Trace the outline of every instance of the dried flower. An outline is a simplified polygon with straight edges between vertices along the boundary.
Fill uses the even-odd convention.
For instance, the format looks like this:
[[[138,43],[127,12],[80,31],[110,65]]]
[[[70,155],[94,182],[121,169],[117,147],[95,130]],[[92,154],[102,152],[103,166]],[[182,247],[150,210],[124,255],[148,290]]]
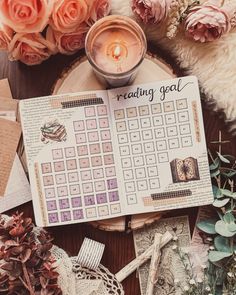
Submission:
[[[221,37],[221,36],[229,31],[231,27],[230,23],[230,19],[228,13],[222,7],[218,7],[208,2],[200,6],[200,5],[193,7],[190,11],[185,21],[185,27],[187,35],[196,41],[207,42],[215,40]]]
[[[185,291],[189,291],[190,288],[188,286],[184,286],[183,289]]]
[[[158,23],[165,19],[169,10],[171,2],[171,0],[132,0],[132,7],[133,11],[145,24],[150,23],[148,24],[153,24]]]
[[[0,221],[0,236],[1,240],[4,244],[0,249],[0,259],[5,262],[0,267],[1,271],[0,278],[0,294],[33,295],[39,294],[44,295],[61,295],[62,293],[57,283],[58,274],[54,266],[54,260],[51,254],[52,240],[50,236],[46,231],[42,230],[38,236],[34,235],[32,220],[29,218],[23,218],[23,214],[16,213],[8,222]]]

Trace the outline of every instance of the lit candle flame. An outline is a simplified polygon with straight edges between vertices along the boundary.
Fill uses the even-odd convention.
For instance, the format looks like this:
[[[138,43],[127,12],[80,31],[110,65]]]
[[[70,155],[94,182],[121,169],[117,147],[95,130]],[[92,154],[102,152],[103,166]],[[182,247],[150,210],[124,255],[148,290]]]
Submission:
[[[117,60],[120,58],[121,54],[121,47],[118,45],[117,44],[113,52],[113,57]]]

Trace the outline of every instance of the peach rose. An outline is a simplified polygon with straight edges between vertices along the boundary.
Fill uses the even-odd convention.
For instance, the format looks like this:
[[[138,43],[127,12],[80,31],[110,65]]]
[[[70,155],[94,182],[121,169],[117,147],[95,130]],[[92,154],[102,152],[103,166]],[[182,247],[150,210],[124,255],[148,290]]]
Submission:
[[[132,9],[135,14],[146,24],[148,23],[153,24],[158,23],[165,19],[167,16],[170,7],[171,1],[172,0],[132,0]]]
[[[109,14],[111,9],[110,0],[92,0],[90,6],[90,13],[89,11],[90,16],[88,22],[88,23],[92,24],[96,22],[99,19],[103,17],[108,15]]]
[[[49,17],[51,13],[53,4],[53,0],[0,0],[0,15],[2,19],[2,22],[10,27],[16,32],[29,33],[42,31],[47,24]]]
[[[221,37],[221,36],[229,31],[231,27],[229,14],[222,7],[218,7],[210,3],[205,3],[200,6],[196,6],[192,8],[186,18],[185,23],[186,34],[190,37],[196,41],[207,42],[215,40]]]
[[[10,27],[3,25],[1,26],[0,27],[0,50],[8,50],[8,48],[9,44],[12,39],[14,34],[13,30]]]
[[[56,0],[50,20],[50,24],[53,29],[60,32],[67,33],[75,31],[78,26],[82,23],[88,19],[88,11],[89,13],[87,1],[83,0]]]
[[[70,55],[71,55],[75,53],[79,50],[83,48],[84,48],[86,34],[89,28],[87,26],[83,25],[78,29],[74,32],[68,33],[63,33],[56,31],[55,31],[50,27],[48,27],[46,37],[49,42],[54,43],[57,47],[59,52],[63,54]]]
[[[39,64],[43,61],[49,58],[51,54],[56,54],[56,49],[55,45],[47,40],[39,33],[30,33],[28,34],[16,33],[9,45],[9,60],[19,60],[24,63],[28,65],[34,65]]]

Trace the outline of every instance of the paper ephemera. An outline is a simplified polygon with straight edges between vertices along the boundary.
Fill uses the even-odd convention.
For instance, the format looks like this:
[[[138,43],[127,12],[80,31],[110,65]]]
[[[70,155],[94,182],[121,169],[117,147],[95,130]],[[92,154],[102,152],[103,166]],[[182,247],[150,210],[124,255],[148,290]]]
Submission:
[[[174,235],[178,237],[179,246],[185,248],[189,246],[191,240],[188,217],[184,215],[183,217],[167,218],[162,219],[147,227],[134,231],[134,241],[136,256],[138,256],[141,254],[149,247],[153,244],[155,234],[158,233],[163,234],[167,231]],[[181,291],[176,290],[174,281],[177,279],[181,281],[184,285],[186,275],[184,271],[182,262],[180,261],[178,253],[172,249],[174,242],[172,241],[163,249],[158,272],[159,274],[155,285],[153,294],[164,295],[181,295]],[[141,294],[144,295],[146,291],[148,276],[150,265],[150,260],[139,268],[139,275]]]

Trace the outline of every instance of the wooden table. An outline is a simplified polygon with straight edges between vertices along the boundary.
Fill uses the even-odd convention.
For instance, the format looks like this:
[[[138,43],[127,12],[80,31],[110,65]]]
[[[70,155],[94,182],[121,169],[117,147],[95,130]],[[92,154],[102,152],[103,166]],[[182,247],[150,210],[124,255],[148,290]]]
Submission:
[[[101,242],[106,245],[105,251],[102,262],[105,266],[109,268],[111,272],[115,273],[135,257],[132,233],[128,233],[106,232],[95,229],[90,225],[85,223],[65,226],[48,228],[48,230],[54,237],[54,243],[65,250],[70,255],[76,256],[85,236]],[[5,53],[0,53],[0,79],[8,77],[14,98],[22,99],[39,96],[49,95],[56,80],[60,75],[64,68],[68,66],[78,55],[68,56],[64,56],[58,55],[51,58],[41,65],[30,67],[17,62],[9,62]],[[222,130],[222,140],[230,139],[230,143],[225,144],[223,148],[224,153],[231,153],[236,156],[236,139],[231,137],[223,120],[219,118],[219,114],[212,113],[203,101],[202,103],[206,136],[208,146],[211,150],[215,150],[219,147],[210,143],[210,142],[218,139],[219,130]],[[139,283],[135,273],[134,273],[123,282],[126,295],[140,295]],[[175,210],[170,213],[171,216],[177,215],[188,214],[190,218],[191,228],[193,230],[196,216],[197,208],[182,210]],[[26,216],[33,217],[32,203],[31,202],[17,208],[18,211],[24,211]],[[16,209],[6,212],[9,214],[14,213]]]

